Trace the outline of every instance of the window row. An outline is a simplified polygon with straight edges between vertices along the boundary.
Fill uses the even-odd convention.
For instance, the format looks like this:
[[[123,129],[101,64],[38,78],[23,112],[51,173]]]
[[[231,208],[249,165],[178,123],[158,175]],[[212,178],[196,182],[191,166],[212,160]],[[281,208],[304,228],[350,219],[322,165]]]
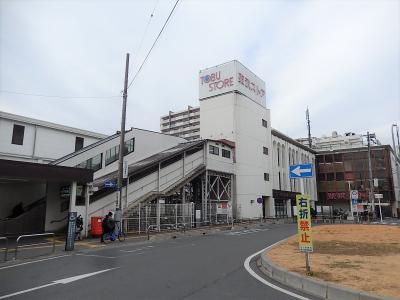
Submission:
[[[102,168],[102,162],[103,154],[101,153],[91,158],[75,166],[79,168],[91,169],[94,171],[96,171]],[[105,164],[106,166],[119,159],[119,145],[116,146],[106,151],[105,158]],[[134,148],[135,138],[133,138],[125,142],[124,152],[124,156],[130,153],[134,152]]]
[[[120,146],[118,145],[106,151],[105,158],[105,164],[106,166],[110,164],[119,159],[119,150]],[[133,138],[125,142],[124,149],[124,156],[134,152],[134,148],[135,138]]]
[[[219,155],[219,147],[211,145],[209,145],[209,153],[215,155]],[[230,158],[231,156],[231,152],[229,150],[223,149],[222,150],[222,157],[226,158]]]

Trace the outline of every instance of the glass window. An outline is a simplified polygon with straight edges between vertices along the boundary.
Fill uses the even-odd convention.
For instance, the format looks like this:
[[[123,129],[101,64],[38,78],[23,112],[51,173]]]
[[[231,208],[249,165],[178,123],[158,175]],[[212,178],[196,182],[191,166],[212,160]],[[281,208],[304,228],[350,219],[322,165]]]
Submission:
[[[19,145],[23,145],[24,133],[25,126],[19,125],[14,124],[13,129],[12,140],[12,144]]]
[[[231,152],[229,150],[223,149],[222,150],[222,157],[229,158],[230,158],[230,156]]]
[[[267,147],[263,147],[263,154],[268,155],[268,148]],[[290,160],[290,157],[289,158]]]
[[[342,156],[342,154],[340,153],[336,154],[334,154],[334,158],[335,162],[342,162],[343,161]]]
[[[333,155],[325,155],[325,162],[328,163],[332,163],[333,161]]]
[[[326,180],[329,181],[333,181],[334,179],[334,173],[327,173],[326,176]]]
[[[118,160],[119,156],[119,145],[116,146],[106,151],[105,158],[105,164],[106,166],[117,160]]]
[[[345,161],[344,164],[344,170],[347,171],[351,171],[353,170],[352,166],[352,162],[351,160],[349,161]]]
[[[342,172],[337,172],[336,175],[336,181],[343,181],[344,179],[344,173]]]
[[[325,173],[318,173],[318,180],[321,181],[325,181],[326,180],[325,175]]]
[[[265,181],[269,181],[269,173],[264,173],[264,179]]]
[[[81,163],[76,166],[78,168],[91,169],[94,171],[96,171],[102,168],[102,153],[100,153],[100,154]]]
[[[214,145],[209,145],[209,152],[210,154],[219,155],[219,147],[213,146]]]
[[[266,120],[262,119],[262,126],[266,128],[268,127],[268,122]]]
[[[133,138],[127,141],[125,141],[125,144],[124,155],[130,154],[130,153],[134,152],[135,138]]]
[[[75,140],[75,151],[77,151],[83,148],[84,142],[84,138],[80,137],[76,137]]]

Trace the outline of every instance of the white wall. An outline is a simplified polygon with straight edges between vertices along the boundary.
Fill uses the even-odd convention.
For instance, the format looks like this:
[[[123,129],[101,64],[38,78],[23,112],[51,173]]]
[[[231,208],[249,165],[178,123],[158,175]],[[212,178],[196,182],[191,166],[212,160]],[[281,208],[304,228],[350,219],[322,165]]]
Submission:
[[[132,138],[135,138],[134,152],[130,153],[123,158],[128,161],[128,164],[132,164],[145,158],[177,145],[183,142],[187,142],[185,139],[171,136],[149,131],[134,128],[130,131],[126,132],[125,137],[126,142]],[[103,168],[94,173],[94,179],[98,178],[117,170],[118,168],[118,160],[106,166],[105,165],[105,155],[107,150],[119,145],[120,141],[119,135],[104,143],[61,162],[57,165],[67,166],[71,166],[73,167],[103,152]]]
[[[21,121],[12,120],[0,117],[0,159],[9,159],[45,163],[56,159],[75,151],[75,138],[80,137],[84,138],[84,146],[89,145],[99,140],[99,137],[91,136],[48,127]],[[25,126],[24,134],[23,145],[15,145],[11,144],[14,124]]]
[[[232,174],[234,173],[234,162],[233,164],[234,149],[220,142],[208,141],[206,145],[206,162],[207,160],[206,166],[207,170],[211,170],[225,173]],[[219,148],[219,155],[210,154],[209,151],[209,145],[212,145]],[[222,157],[222,149],[228,150],[231,154],[230,158],[228,158]]]
[[[270,122],[269,111],[261,105],[240,94],[232,92],[204,100],[200,101],[200,134],[202,138],[219,139],[226,139],[235,142],[236,164],[235,163],[236,192],[234,196],[237,218],[252,218],[262,216],[262,206],[256,202],[258,197],[272,195],[271,182],[264,181],[264,173],[268,173],[271,165],[271,160],[269,156],[263,154],[263,146],[270,148]],[[268,122],[268,128],[262,127],[262,118]]]
[[[281,176],[281,190],[297,192],[301,192],[300,183],[298,179],[292,179],[292,185],[290,182],[289,174],[288,170],[290,165],[302,163],[312,163],[314,168],[313,173],[314,177],[310,178],[304,179],[304,192],[309,195],[311,200],[317,201],[316,177],[315,170],[315,155],[312,153],[275,135],[272,135],[273,150],[272,154],[273,162],[273,189],[279,189],[279,171]],[[280,154],[280,162],[278,166],[278,151]],[[289,155],[293,155],[292,156],[289,164]],[[293,158],[294,155],[294,162]]]

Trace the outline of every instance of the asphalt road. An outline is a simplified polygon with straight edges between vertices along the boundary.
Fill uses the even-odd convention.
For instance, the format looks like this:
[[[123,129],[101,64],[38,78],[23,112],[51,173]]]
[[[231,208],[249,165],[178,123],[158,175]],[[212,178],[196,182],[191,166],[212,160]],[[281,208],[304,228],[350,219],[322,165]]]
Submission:
[[[265,225],[250,229],[236,230],[183,238],[137,243],[127,242],[110,244],[103,248],[83,251],[64,256],[21,265],[0,267],[0,299],[199,299],[297,299],[274,289],[258,281],[247,272],[243,264],[248,256],[270,245],[295,233],[296,229],[294,225]],[[253,270],[259,273],[254,260],[250,264]],[[316,298],[305,296],[310,299]]]

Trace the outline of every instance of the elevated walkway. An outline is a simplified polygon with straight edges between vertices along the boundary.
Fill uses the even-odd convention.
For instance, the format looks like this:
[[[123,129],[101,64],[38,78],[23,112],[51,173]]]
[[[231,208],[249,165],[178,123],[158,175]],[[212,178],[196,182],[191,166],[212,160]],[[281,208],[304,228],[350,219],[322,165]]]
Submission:
[[[129,217],[133,209],[140,203],[148,203],[158,197],[164,197],[172,194],[197,177],[203,174],[206,168],[204,150],[205,141],[194,141],[180,144],[176,146],[129,165],[128,172],[129,176],[125,181],[122,190],[122,204],[124,211],[124,217]],[[114,209],[117,198],[117,191],[114,189],[106,189],[103,184],[107,181],[117,182],[118,173],[115,171],[94,181],[93,185],[99,189],[91,197],[92,201],[89,207],[88,216],[103,216],[109,211]]]

